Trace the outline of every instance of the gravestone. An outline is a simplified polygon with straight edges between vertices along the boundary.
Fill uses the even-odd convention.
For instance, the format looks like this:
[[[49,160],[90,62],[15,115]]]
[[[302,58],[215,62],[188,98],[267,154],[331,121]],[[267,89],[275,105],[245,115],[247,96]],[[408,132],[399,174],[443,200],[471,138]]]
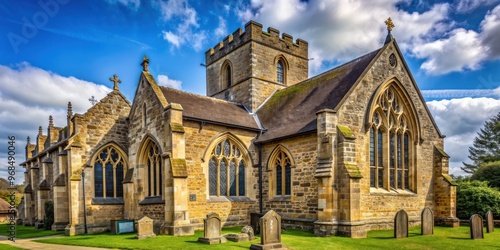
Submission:
[[[221,234],[221,221],[219,215],[216,213],[210,212],[212,213],[207,214],[206,218],[204,220],[204,237],[200,237],[198,240],[199,242],[207,244],[217,244],[226,242],[226,238],[222,237]]]
[[[475,214],[470,217],[470,229],[471,239],[482,239],[484,238],[483,231],[483,219],[480,215],[476,214]]]
[[[249,240],[254,240],[255,238],[255,236],[253,228],[251,226],[247,225],[248,226],[243,227],[241,231],[241,233],[249,234],[248,235]]]
[[[424,235],[431,235],[433,234],[434,222],[434,218],[433,213],[431,209],[427,207],[426,207],[422,210],[421,217],[421,234]]]
[[[399,210],[396,214],[394,221],[394,237],[397,238],[404,238],[408,237],[408,217],[407,213],[403,210]]]
[[[250,247],[251,250],[259,250],[279,248],[286,248],[281,242],[281,218],[275,211],[271,210],[265,214],[260,220],[260,224],[261,244],[252,244]]]
[[[487,233],[490,233],[494,231],[494,222],[493,215],[491,211],[487,211],[485,215],[486,223],[486,229]]]
[[[244,233],[238,233],[240,234],[231,233],[233,234],[228,234],[224,235],[224,239],[225,238],[230,241],[237,242],[244,242],[249,241],[249,237],[248,234]]]
[[[135,238],[140,240],[152,237],[156,237],[156,235],[153,231],[153,223],[154,223],[153,219],[150,218],[146,216],[143,216],[137,223],[137,234],[135,237]]]

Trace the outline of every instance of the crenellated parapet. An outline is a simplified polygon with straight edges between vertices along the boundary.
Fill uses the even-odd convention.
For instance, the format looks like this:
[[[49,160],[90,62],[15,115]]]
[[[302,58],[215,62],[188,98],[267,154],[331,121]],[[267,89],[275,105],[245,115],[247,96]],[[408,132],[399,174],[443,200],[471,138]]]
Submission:
[[[254,21],[250,21],[245,24],[245,28],[244,32],[240,27],[234,32],[226,37],[214,47],[205,52],[206,60],[206,65],[209,65],[235,49],[251,41],[257,42],[275,49],[307,59],[308,57],[308,43],[300,38],[294,42],[292,36],[286,33],[283,33],[280,38],[280,31],[274,28],[270,27],[265,31],[263,31],[263,25]]]

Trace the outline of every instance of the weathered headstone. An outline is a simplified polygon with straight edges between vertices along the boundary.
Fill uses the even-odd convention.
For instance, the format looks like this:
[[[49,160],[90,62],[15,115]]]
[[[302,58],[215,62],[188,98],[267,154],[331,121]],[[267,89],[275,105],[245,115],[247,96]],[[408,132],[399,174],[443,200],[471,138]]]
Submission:
[[[212,213],[207,214],[206,218],[204,220],[204,237],[200,237],[197,241],[208,244],[217,244],[226,242],[226,238],[222,237],[221,234],[221,221],[219,215],[216,213],[210,212]]]
[[[255,238],[255,236],[253,228],[251,226],[247,225],[248,226],[243,227],[241,231],[241,233],[249,234],[248,235],[249,240],[254,240]]]
[[[422,210],[421,217],[421,234],[424,235],[431,235],[433,234],[434,222],[434,218],[433,213],[431,209],[427,207],[426,207]]]
[[[251,244],[250,249],[254,250],[258,250],[280,248],[284,248],[284,246],[281,242],[281,217],[275,211],[271,210],[265,214],[260,220],[261,244]]]
[[[476,214],[475,214],[470,217],[470,222],[469,220],[470,225],[470,229],[471,239],[482,239],[484,238],[483,231],[483,219],[480,215]]]
[[[408,237],[408,217],[407,213],[403,210],[399,210],[396,214],[394,221],[394,237],[397,238],[404,238]]]
[[[237,242],[244,242],[249,241],[249,238],[248,234],[244,233],[234,234],[233,232],[232,234],[228,234],[224,235],[224,239],[225,238],[230,241]]]
[[[154,223],[153,219],[150,218],[146,216],[143,216],[137,223],[137,235],[134,237],[140,240],[152,237],[156,237],[156,235],[153,231],[153,223]]]
[[[486,223],[486,229],[487,233],[493,232],[494,230],[494,222],[493,215],[491,211],[487,211],[485,215]]]

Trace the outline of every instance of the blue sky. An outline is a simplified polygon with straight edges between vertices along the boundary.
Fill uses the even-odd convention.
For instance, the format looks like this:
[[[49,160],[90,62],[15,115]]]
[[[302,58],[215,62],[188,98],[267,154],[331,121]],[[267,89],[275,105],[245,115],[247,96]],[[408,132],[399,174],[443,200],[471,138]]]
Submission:
[[[14,1],[0,0],[0,177],[5,176],[6,162],[6,135],[16,135],[18,162],[24,161],[24,148],[27,136],[35,140],[39,125],[46,132],[49,115],[53,115],[55,126],[64,126],[67,102],[72,101],[74,112],[83,113],[90,107],[89,97],[101,98],[112,89],[113,85],[108,79],[115,73],[121,80],[120,91],[132,102],[141,69],[140,63],[144,54],[150,58],[150,71],[160,84],[200,94],[205,94],[205,81],[204,52],[250,20],[261,22],[265,29],[272,27],[309,42],[310,77],[381,47],[387,33],[384,21],[390,16],[395,24],[393,33],[440,129],[447,135],[445,149],[451,156],[450,173],[460,174],[461,161],[467,161],[467,150],[483,122],[500,111],[500,0],[460,0],[438,1],[385,0],[373,1],[309,0],[251,1],[125,0],[95,0],[89,1],[67,0]]]

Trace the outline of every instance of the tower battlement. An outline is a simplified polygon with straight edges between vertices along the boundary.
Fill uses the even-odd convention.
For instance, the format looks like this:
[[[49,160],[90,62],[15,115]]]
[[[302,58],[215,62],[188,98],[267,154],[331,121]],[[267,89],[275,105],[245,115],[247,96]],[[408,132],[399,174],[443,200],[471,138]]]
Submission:
[[[262,29],[262,24],[254,21],[250,21],[245,24],[245,28],[244,32],[239,28],[216,45],[205,52],[206,60],[206,65],[210,65],[236,48],[250,41],[257,42],[284,52],[292,54],[307,59],[308,57],[308,44],[306,41],[299,38],[294,42],[292,36],[286,33],[283,33],[280,38],[280,31],[271,27],[267,28],[267,32]]]

